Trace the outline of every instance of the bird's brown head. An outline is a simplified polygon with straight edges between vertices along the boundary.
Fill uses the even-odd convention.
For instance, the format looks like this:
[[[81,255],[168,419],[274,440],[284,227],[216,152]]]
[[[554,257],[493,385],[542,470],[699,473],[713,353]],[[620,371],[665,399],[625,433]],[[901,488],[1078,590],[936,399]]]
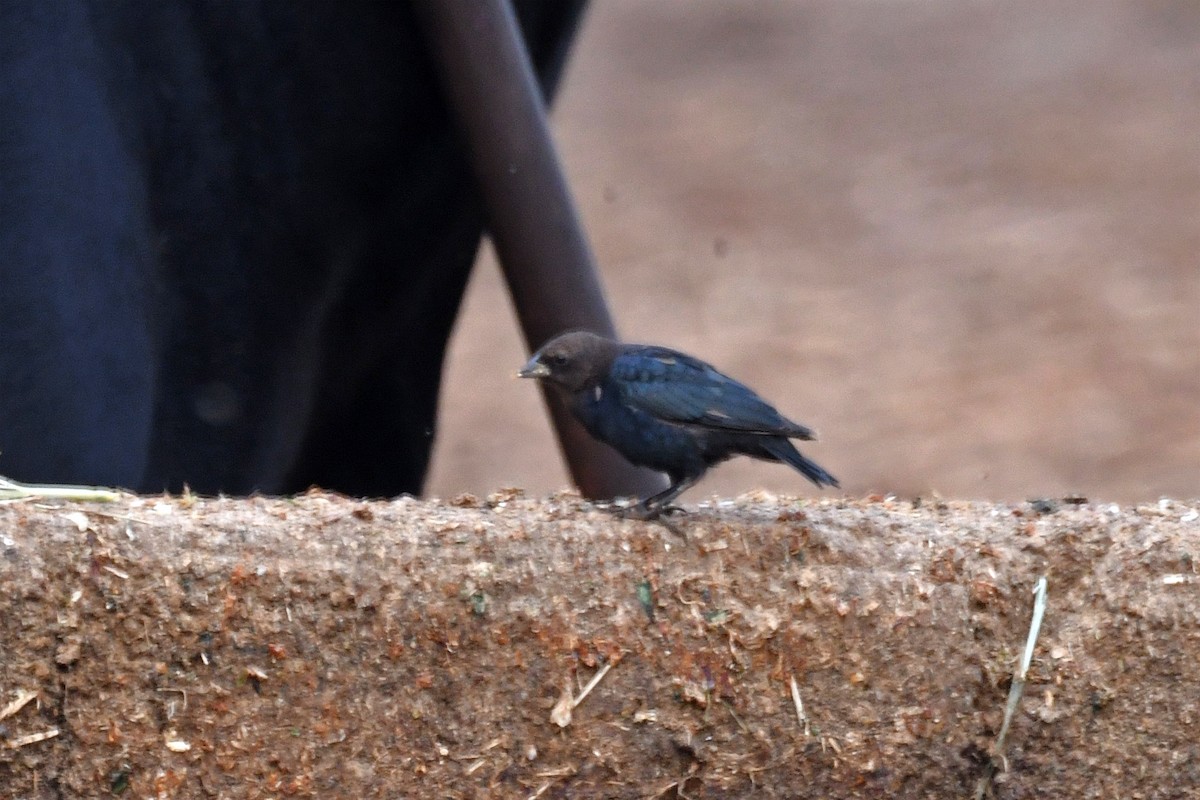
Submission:
[[[541,347],[518,373],[518,377],[539,379],[568,392],[577,392],[594,386],[602,380],[617,353],[618,347],[617,343],[589,332],[579,331],[562,334],[554,338]]]

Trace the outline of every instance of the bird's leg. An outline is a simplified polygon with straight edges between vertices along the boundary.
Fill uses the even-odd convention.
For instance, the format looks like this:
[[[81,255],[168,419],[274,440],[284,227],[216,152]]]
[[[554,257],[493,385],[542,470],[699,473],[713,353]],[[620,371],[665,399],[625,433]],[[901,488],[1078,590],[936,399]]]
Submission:
[[[700,480],[701,474],[683,478],[675,482],[665,490],[642,500],[635,505],[625,510],[623,515],[636,519],[647,520],[655,519],[668,509],[669,503]]]

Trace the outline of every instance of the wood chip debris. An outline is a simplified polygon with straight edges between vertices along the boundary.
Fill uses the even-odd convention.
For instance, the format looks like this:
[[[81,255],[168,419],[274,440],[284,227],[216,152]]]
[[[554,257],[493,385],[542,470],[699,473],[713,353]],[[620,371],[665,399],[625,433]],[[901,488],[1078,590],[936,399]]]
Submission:
[[[43,732],[35,733],[10,739],[6,743],[9,748],[15,749],[50,739],[60,735],[60,729],[53,728]]]
[[[22,689],[18,690],[17,697],[0,710],[0,720],[13,716],[32,700],[37,697],[38,693],[31,690]]]
[[[21,736],[5,740],[5,745],[12,750],[56,737],[60,734],[59,729],[53,728],[46,731]],[[0,720],[13,716],[38,696],[37,692],[30,690],[18,690],[17,697],[0,710]]]
[[[578,696],[574,696],[569,680],[564,687],[563,691],[551,712],[550,716],[552,722],[562,728],[567,727],[571,722],[573,709],[579,705],[612,668],[613,664],[611,662],[604,665],[585,686]]]
[[[568,681],[554,706],[551,711],[550,718],[553,723],[561,728],[566,728],[572,721],[573,695],[571,685]]]
[[[87,515],[79,511],[74,511],[60,515],[65,519],[75,525],[79,532],[86,532],[90,524]]]
[[[791,696],[796,712],[798,721],[801,726],[805,736],[811,736],[811,729],[809,720],[804,709],[803,702],[800,693],[799,687],[793,673],[789,678]]]

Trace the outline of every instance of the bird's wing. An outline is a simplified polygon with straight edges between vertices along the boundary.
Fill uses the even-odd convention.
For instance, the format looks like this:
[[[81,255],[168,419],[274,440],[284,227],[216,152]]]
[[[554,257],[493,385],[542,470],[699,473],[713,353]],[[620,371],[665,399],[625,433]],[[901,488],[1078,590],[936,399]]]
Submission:
[[[721,373],[707,363],[670,349],[655,347],[639,347],[627,351],[616,358],[611,367],[610,376],[625,403],[665,421],[739,432],[786,436],[805,439],[814,438],[811,430],[787,419],[749,388]]]

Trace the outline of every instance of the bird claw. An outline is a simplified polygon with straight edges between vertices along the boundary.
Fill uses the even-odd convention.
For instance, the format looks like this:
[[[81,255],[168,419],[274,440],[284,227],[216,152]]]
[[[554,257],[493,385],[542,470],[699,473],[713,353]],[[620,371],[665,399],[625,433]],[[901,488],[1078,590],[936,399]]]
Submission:
[[[687,511],[679,506],[659,503],[649,504],[643,501],[630,505],[624,505],[619,502],[599,502],[595,504],[598,509],[605,511],[618,518],[652,522],[659,524],[684,541],[688,540],[686,533],[675,524],[669,517],[678,514],[683,514]]]
[[[613,509],[613,513],[617,516],[624,518],[643,521],[648,521],[656,519],[662,512],[661,508],[650,506],[640,503],[630,506],[617,508]]]
[[[615,513],[619,516],[640,521],[654,521],[665,515],[672,516],[679,514],[686,514],[686,510],[682,506],[638,503],[628,507],[615,509]]]

